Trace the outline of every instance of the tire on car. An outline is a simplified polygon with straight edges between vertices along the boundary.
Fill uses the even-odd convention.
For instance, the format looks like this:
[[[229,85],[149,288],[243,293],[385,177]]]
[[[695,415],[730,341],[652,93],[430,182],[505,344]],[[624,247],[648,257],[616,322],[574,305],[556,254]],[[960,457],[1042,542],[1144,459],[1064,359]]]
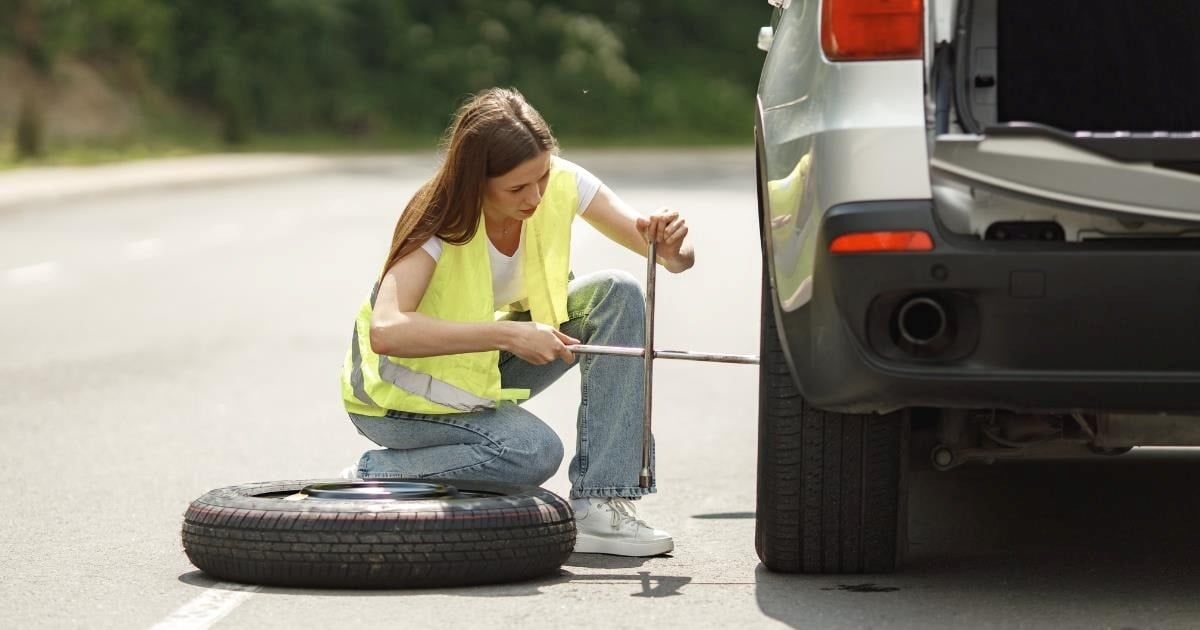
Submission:
[[[905,482],[908,421],[905,414],[841,414],[811,407],[797,389],[779,337],[773,300],[764,265],[760,359],[758,473],[756,530],[755,543],[759,558],[769,570],[794,573],[884,573],[894,571],[904,550]]]
[[[183,548],[192,563],[206,573],[221,580],[280,586],[354,588],[434,587],[519,581],[556,573],[572,551],[576,532],[571,508],[565,499],[538,487],[472,481],[434,482],[427,480],[346,481],[311,480],[252,483],[213,490],[192,502],[185,514],[182,532]]]

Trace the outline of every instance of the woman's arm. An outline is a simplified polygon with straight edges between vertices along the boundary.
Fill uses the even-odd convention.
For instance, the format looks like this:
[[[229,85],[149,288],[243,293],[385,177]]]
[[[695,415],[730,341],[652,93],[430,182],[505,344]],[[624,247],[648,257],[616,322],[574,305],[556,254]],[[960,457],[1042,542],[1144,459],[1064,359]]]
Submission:
[[[533,364],[545,364],[559,357],[570,364],[575,358],[564,346],[580,342],[545,325],[528,322],[491,322],[469,323],[447,321],[415,312],[432,278],[436,263],[426,251],[417,249],[396,262],[382,278],[374,306],[370,332],[371,349],[378,354],[406,358],[436,356],[495,350],[506,350]]]
[[[649,217],[643,217],[603,184],[582,215],[587,222],[613,241],[642,256],[646,255],[648,238],[658,242],[657,253],[658,262],[673,273],[679,273],[694,266],[694,253],[692,245],[687,238],[688,228],[684,219],[674,210],[661,209]]]

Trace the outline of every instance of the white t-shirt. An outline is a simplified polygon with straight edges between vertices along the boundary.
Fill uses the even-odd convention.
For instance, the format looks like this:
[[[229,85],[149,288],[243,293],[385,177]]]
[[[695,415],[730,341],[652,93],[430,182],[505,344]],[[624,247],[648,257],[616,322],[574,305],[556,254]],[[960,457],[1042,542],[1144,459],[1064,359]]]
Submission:
[[[522,225],[518,248],[511,257],[503,254],[493,245],[490,239],[486,239],[491,266],[494,302],[497,308],[522,300],[527,297],[521,272],[525,241],[524,234],[524,221]],[[579,202],[576,210],[578,215],[582,215],[601,187],[601,181],[587,170],[565,159],[556,158],[558,165],[563,169],[573,171],[575,175]],[[422,249],[436,261],[440,259],[442,248],[442,240],[434,235],[422,245]]]

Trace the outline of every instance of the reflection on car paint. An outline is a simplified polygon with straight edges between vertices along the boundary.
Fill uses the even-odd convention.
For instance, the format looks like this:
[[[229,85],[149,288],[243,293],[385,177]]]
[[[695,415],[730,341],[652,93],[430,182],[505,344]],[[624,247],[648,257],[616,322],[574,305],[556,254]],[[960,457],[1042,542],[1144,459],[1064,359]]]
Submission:
[[[812,268],[811,261],[813,257],[806,246],[814,240],[807,229],[814,222],[807,220],[797,220],[798,214],[805,207],[811,208],[810,168],[813,156],[811,152],[801,155],[792,171],[782,178],[767,181],[768,207],[772,217],[770,222],[778,291],[782,309],[790,311],[806,303],[811,297],[811,282]]]

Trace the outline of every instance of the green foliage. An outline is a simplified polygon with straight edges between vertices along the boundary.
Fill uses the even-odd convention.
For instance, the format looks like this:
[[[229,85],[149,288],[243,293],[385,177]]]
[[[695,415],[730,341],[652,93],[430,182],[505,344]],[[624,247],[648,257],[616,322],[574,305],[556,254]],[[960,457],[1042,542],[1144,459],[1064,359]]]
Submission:
[[[157,64],[169,62],[160,55],[170,49],[167,41],[173,34],[171,3],[163,0],[0,0],[0,23],[11,24],[13,29],[0,29],[0,50],[14,49],[39,70],[46,71],[59,56],[71,56],[103,60],[109,60],[126,55]]]
[[[15,159],[20,161],[38,158],[43,152],[42,118],[40,109],[31,97],[26,96],[21,103],[18,118],[15,137],[16,141],[16,148]]]
[[[225,142],[242,144],[256,134],[331,133],[360,138],[398,133],[411,136],[438,133],[464,95],[492,85],[510,85],[522,90],[560,134],[598,138],[605,135],[718,138],[750,136],[754,84],[762,58],[753,45],[754,33],[770,14],[762,0],[613,1],[441,0],[0,0],[0,23],[32,10],[37,31],[24,42],[48,61],[63,55],[98,61],[135,60],[158,87],[218,121]],[[21,40],[0,34],[0,49],[21,47]]]

